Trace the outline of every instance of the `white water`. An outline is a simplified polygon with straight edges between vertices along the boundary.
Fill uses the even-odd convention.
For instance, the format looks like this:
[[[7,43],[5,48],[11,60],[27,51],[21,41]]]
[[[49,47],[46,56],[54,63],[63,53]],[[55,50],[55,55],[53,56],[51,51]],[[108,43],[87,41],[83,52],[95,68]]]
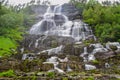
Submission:
[[[98,52],[108,52],[108,49],[104,48],[103,45],[99,44],[101,43],[95,43],[97,44],[92,44],[89,46],[94,46],[95,49],[93,50],[92,54],[94,54]]]
[[[46,53],[47,51],[48,55],[56,54],[60,54],[62,50],[63,46],[62,44],[61,46],[54,48],[42,51],[39,53]]]
[[[118,51],[120,51],[120,43],[118,42],[110,42],[106,43],[106,48],[110,50],[113,50],[109,47],[112,46],[116,46]]]
[[[62,62],[68,62],[68,60],[69,62],[68,57],[66,57],[63,59],[58,58],[59,61]]]
[[[39,40],[41,40],[41,36],[40,38],[36,40],[35,44],[35,48],[37,48],[39,44]]]
[[[27,54],[23,54],[22,59],[23,60],[25,60],[27,58]]]
[[[87,64],[86,65],[87,62],[92,61],[96,59],[94,55],[95,53],[100,52],[105,52],[109,51],[105,48],[99,43],[95,44],[91,44],[90,47],[93,46],[94,46],[94,48],[92,52],[90,53],[88,53],[87,48],[88,47],[84,47],[84,52],[79,56],[83,57],[83,62],[85,62],[85,70],[92,70],[97,68],[93,65]]]
[[[20,49],[21,53],[25,52],[24,51],[24,47]]]
[[[69,72],[73,71],[67,63],[67,72]]]
[[[85,64],[85,70],[92,70],[96,69],[96,67],[92,65],[88,64]]]
[[[84,47],[84,52],[79,56],[84,57],[87,53],[88,55],[87,48],[88,47]]]
[[[66,37],[72,37],[76,42],[80,42],[90,38],[94,38],[92,39],[96,40],[96,37],[94,36],[92,31],[90,27],[86,24],[80,20],[70,21],[67,16],[62,13],[62,5],[59,5],[55,7],[53,11],[50,6],[48,8],[45,14],[43,15],[43,19],[34,25],[32,27],[29,32],[31,33],[29,34],[36,34],[34,35],[42,34],[47,36],[52,35]],[[104,51],[105,53],[106,49],[102,47],[104,46],[102,46],[98,44],[95,44],[91,46],[94,46],[95,48],[92,53],[88,53],[87,51],[87,47],[84,48],[84,52],[79,56],[83,57],[84,61],[85,62],[92,61],[90,60],[95,60],[95,58],[94,54],[98,52],[99,51],[103,52]],[[54,65],[54,69],[61,73],[63,73],[65,72],[57,67],[57,66],[59,63],[60,62],[68,62],[68,58],[66,57],[65,59],[61,59],[57,57],[51,57],[51,58],[47,60],[48,61],[44,63],[52,63]],[[42,53],[47,52],[49,56],[50,55],[53,54],[57,54],[61,53],[63,46],[63,45],[59,46],[58,47],[46,50],[39,52]],[[92,65],[85,64],[85,69],[88,70],[92,69],[96,69],[96,67]],[[68,64],[67,67],[67,72],[72,71],[72,70]],[[35,45],[36,49],[38,46],[39,38],[38,40],[37,38]],[[87,57],[85,56],[88,55]]]
[[[66,37],[71,37],[75,39],[75,41],[81,41],[86,39],[91,36],[95,36],[92,33],[92,31],[89,27],[88,29],[88,25],[79,20],[74,21],[70,21],[67,16],[62,13],[62,5],[59,5],[55,7],[53,11],[50,6],[48,8],[46,12],[43,16],[43,20],[40,21],[34,25],[32,27],[29,32],[30,34],[34,34],[38,35],[39,34],[50,35],[54,35]]]
[[[65,73],[63,70],[57,67],[59,63],[58,61],[58,57],[54,56],[50,57],[52,58],[47,59],[47,61],[42,64],[49,64],[49,63],[54,65],[54,70],[57,70],[59,74],[60,73]]]

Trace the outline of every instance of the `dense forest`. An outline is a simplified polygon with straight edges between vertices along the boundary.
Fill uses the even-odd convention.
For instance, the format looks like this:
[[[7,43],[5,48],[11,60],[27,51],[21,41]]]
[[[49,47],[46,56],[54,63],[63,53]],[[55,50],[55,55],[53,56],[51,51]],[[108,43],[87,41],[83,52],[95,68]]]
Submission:
[[[18,45],[18,40],[19,42],[22,38],[23,31],[22,31],[24,27],[23,26],[23,14],[20,12],[15,12],[12,7],[8,7],[4,5],[3,6],[1,2],[0,13],[0,56],[9,55],[12,53],[15,53]]]
[[[33,18],[34,16],[32,15],[31,17],[29,13],[30,13],[29,10],[29,5],[32,5],[32,3],[26,4],[28,6],[25,6],[25,4],[21,5],[20,4],[15,6],[9,5],[8,1],[2,0],[0,4],[0,56],[11,56],[9,55],[17,53],[17,47],[19,47],[19,44],[22,39],[23,39],[23,35],[25,34],[25,30],[34,23]]]
[[[95,34],[99,40],[99,41],[103,42],[107,42],[109,41],[113,42],[116,41],[120,42],[120,5],[119,1],[111,2],[113,1],[105,1],[101,3],[100,3],[96,0],[89,0],[89,2],[88,2],[85,0],[72,0],[73,4],[75,4],[77,8],[82,8],[83,12],[82,11],[83,21],[87,23],[91,26],[92,26],[92,30],[93,29]]]

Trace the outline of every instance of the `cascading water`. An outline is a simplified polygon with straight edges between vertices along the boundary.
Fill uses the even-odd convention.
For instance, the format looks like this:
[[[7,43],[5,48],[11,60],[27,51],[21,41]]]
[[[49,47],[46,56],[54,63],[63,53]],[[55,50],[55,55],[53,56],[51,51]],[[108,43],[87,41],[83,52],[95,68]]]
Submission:
[[[93,35],[92,32],[92,30],[88,28],[88,26],[86,24],[79,20],[77,21],[70,21],[67,16],[62,13],[62,5],[58,5],[60,6],[56,6],[53,11],[50,6],[48,8],[46,12],[43,17],[43,20],[42,20],[34,25],[33,26],[30,30],[30,32],[29,30],[30,34],[36,34],[36,35],[40,34],[49,35],[53,35],[67,37],[71,37],[75,39],[75,41],[81,41],[86,39],[90,36]]]
[[[51,62],[54,66],[54,70],[56,70],[60,73],[65,73],[63,70],[57,67],[59,63],[57,60],[58,60],[58,57],[54,56],[52,57],[46,60],[48,61],[44,62],[44,64],[49,64],[50,63],[51,65]]]
[[[94,36],[92,31],[90,27],[86,24],[80,20],[77,19],[77,20],[70,21],[67,16],[62,13],[62,5],[61,5],[54,7],[54,10],[49,6],[46,12],[43,16],[43,19],[34,25],[32,27],[29,32],[31,34],[33,34],[36,36],[34,40],[32,37],[33,40],[29,39],[27,39],[28,43],[28,45],[26,45],[21,48],[21,53],[27,52],[26,50],[26,46],[30,49],[34,49],[36,50],[32,52],[38,53],[36,56],[43,53],[48,53],[49,57],[51,56],[53,57],[49,58],[47,56],[47,61],[43,63],[45,64],[49,64],[49,63],[54,65],[54,70],[56,70],[61,73],[65,73],[64,72],[64,70],[60,69],[59,67],[65,63],[67,63],[66,69],[65,71],[69,72],[73,71],[74,69],[69,62],[73,61],[70,59],[69,61],[68,57],[66,57],[63,59],[59,58],[53,55],[61,56],[58,54],[62,54],[62,56],[66,55],[63,49],[65,46],[65,48],[70,47],[65,45],[68,44],[66,38],[71,39],[70,42],[71,43],[73,42],[74,45],[72,45],[73,50],[70,51],[72,52],[70,53],[65,52],[71,56],[71,53],[73,54],[74,54],[74,50],[75,48],[75,53],[83,51],[77,51],[78,46],[81,46],[81,48],[85,47],[84,48],[84,52],[79,56],[83,58],[84,65],[86,70],[96,69],[96,66],[90,64],[89,62],[91,62],[98,58],[97,57],[96,54],[100,52],[102,55],[102,53],[106,53],[110,50],[112,50],[111,47],[111,46],[115,46],[117,47],[117,51],[120,51],[120,44],[117,42],[112,43],[110,42],[106,44],[106,48],[105,49],[103,45],[99,44],[101,43],[92,44],[89,46],[84,47],[85,45],[84,44],[82,41],[86,40],[90,38],[94,39],[96,42],[96,37]],[[24,54],[22,58],[22,60],[28,59],[29,60],[33,60],[34,58],[34,56],[29,56],[28,54]],[[111,66],[105,62],[105,66],[108,68]],[[56,36],[64,37],[65,38],[64,40],[60,39]],[[54,43],[55,41],[55,46],[53,49]],[[58,39],[53,40],[55,39],[53,38],[58,38]],[[75,56],[77,55],[79,54],[75,54]],[[93,46],[92,47],[92,48],[89,47]],[[30,35],[32,36],[34,35]],[[75,41],[75,45],[74,43]],[[94,50],[93,48],[94,46]],[[64,44],[65,43],[67,44]],[[71,48],[71,45],[70,46]]]
[[[77,42],[85,40],[91,37],[93,37],[94,40],[94,36],[91,29],[89,28],[87,24],[86,24],[80,20],[78,20],[70,21],[67,16],[62,13],[62,5],[59,5],[55,7],[53,11],[50,6],[48,8],[46,12],[43,16],[43,20],[41,20],[41,21],[34,25],[33,26],[30,30],[30,34],[34,34],[37,35],[42,34],[47,36],[52,35],[66,37],[70,37],[72,38]],[[39,52],[42,53],[46,52],[49,54],[47,55],[56,54],[60,53],[63,47],[63,45],[59,46],[58,47],[46,50]],[[63,71],[56,66],[59,64],[56,60],[57,58],[55,57],[53,57],[46,62],[50,63],[49,62],[54,64],[54,69],[56,69],[58,71],[63,73],[65,71]],[[93,60],[94,55],[90,55],[87,57],[84,56],[87,54],[88,54],[87,49],[87,47],[84,48],[84,52],[81,56],[83,57],[85,63],[86,62],[89,60]],[[61,62],[68,62],[68,58],[66,57],[67,58],[63,59],[58,58],[58,60]],[[68,64],[67,67],[67,72],[72,71],[72,70]],[[39,39],[37,39],[35,45],[36,49],[37,48]]]

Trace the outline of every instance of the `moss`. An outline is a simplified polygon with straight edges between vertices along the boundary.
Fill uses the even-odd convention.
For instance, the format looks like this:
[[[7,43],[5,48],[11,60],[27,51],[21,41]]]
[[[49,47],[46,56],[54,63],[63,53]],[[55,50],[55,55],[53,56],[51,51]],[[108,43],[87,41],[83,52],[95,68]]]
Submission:
[[[94,77],[92,76],[90,76],[85,79],[87,80],[94,80]]]
[[[94,64],[99,64],[99,61],[97,60],[92,60],[91,62]]]
[[[47,76],[51,78],[55,78],[55,73],[53,72],[49,72],[48,71]]]
[[[31,60],[26,60],[21,62],[20,67],[21,70],[25,72],[34,71],[35,70],[39,70],[39,68],[34,68],[37,67],[41,67],[42,65],[42,61],[43,63],[42,59],[38,60],[39,59],[37,59],[30,61]]]
[[[9,70],[5,72],[0,72],[0,77],[14,77],[15,75],[14,71],[13,70]]]
[[[117,50],[117,47],[112,45],[112,46],[109,47],[114,51]]]
[[[36,76],[32,76],[32,80],[36,80],[37,77]]]
[[[52,41],[51,43],[51,47],[54,48],[58,46],[57,42],[56,41]]]
[[[68,78],[67,77],[63,77],[62,80],[68,80]]]
[[[89,46],[92,42],[93,44],[93,40],[85,40],[83,43],[86,45],[84,46]]]

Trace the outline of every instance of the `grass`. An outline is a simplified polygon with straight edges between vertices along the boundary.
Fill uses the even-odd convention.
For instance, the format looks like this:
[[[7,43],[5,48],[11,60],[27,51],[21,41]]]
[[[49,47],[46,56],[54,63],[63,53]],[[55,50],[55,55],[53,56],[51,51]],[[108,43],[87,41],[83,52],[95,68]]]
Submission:
[[[12,54],[11,49],[16,49],[17,46],[16,46],[15,42],[8,38],[5,38],[0,36],[0,56],[11,55]]]

